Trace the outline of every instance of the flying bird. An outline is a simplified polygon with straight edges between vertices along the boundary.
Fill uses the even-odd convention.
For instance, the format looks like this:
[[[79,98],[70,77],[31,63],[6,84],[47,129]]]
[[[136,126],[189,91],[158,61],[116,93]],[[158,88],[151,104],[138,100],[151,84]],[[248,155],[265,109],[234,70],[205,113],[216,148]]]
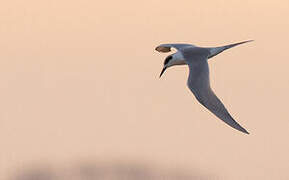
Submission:
[[[190,44],[161,44],[155,48],[156,51],[165,53],[171,51],[171,48],[176,48],[177,52],[166,57],[165,59],[163,68],[160,74],[160,78],[167,68],[177,65],[188,65],[189,69],[189,74],[187,82],[187,85],[198,101],[201,104],[223,121],[230,126],[244,133],[249,134],[249,132],[238,123],[235,121],[221,101],[215,94],[211,88],[210,84],[209,73],[208,59],[213,57],[226,50],[238,45],[253,41],[254,40],[248,40],[250,41],[245,41],[228,45],[217,47],[200,47]]]

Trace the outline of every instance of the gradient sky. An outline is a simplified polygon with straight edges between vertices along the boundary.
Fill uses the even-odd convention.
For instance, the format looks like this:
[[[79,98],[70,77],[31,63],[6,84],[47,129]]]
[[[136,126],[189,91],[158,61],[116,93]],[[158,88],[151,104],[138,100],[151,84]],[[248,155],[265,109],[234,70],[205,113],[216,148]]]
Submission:
[[[155,1],[151,0],[143,1],[128,0],[118,1],[33,0],[19,1],[2,1],[0,8],[0,145],[0,179],[8,177],[17,169],[35,163],[66,163],[84,159],[135,161],[171,167],[198,169],[209,174],[214,174],[216,178],[237,180],[250,179],[254,180],[289,179],[289,121],[288,100],[289,80],[288,75],[289,57],[288,53],[289,31],[289,0],[264,1],[258,0],[173,1],[167,0]],[[235,119],[249,131],[251,135],[245,135],[227,126],[199,104],[186,86],[188,70],[185,66],[168,69],[161,79],[158,78],[166,54],[160,54],[153,49],[161,43],[183,42],[203,46],[218,46],[250,39],[255,41],[229,50],[209,60],[212,87]]]

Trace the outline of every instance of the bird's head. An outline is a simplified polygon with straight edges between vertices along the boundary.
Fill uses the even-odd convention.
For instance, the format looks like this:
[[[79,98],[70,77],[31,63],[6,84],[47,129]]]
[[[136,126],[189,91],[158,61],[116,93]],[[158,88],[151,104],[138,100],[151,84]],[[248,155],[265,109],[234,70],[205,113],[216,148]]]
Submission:
[[[167,68],[177,65],[183,65],[187,64],[181,52],[177,51],[179,52],[177,52],[166,57],[164,62],[164,66],[161,72],[159,77],[161,77],[163,73],[164,73]]]

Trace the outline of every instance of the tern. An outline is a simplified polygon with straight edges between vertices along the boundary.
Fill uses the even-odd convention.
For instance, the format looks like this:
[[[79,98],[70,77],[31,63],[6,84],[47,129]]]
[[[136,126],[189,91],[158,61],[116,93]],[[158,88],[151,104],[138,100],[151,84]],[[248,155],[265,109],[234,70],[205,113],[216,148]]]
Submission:
[[[221,101],[215,94],[211,88],[210,84],[209,73],[208,59],[212,58],[225,50],[229,49],[238,45],[253,41],[254,40],[250,40],[241,42],[218,47],[200,47],[190,44],[162,44],[156,47],[155,50],[163,53],[170,52],[172,47],[177,50],[177,52],[166,57],[164,62],[164,66],[160,74],[160,78],[167,68],[177,65],[188,65],[189,69],[189,74],[187,82],[187,85],[198,101],[201,104],[215,115],[220,119],[230,126],[244,133],[249,134],[249,132],[238,123],[235,121]]]

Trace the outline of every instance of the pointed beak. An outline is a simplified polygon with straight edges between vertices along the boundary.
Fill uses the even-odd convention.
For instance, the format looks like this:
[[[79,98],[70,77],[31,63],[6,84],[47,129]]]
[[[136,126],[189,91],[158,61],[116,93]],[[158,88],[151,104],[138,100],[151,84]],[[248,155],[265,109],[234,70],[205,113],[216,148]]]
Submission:
[[[168,67],[164,67],[161,72],[159,78],[160,78],[167,68]]]

